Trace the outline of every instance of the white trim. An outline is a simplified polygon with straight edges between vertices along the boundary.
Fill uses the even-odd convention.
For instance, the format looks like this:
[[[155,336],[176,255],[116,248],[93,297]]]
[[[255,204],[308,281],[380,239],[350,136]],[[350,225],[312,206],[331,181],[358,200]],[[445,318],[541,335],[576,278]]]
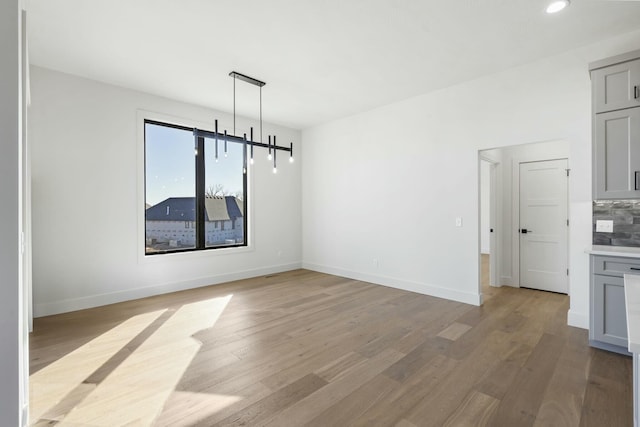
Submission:
[[[490,265],[489,284],[492,286],[498,286],[498,276],[501,266],[501,250],[499,242],[499,237],[502,233],[503,225],[501,219],[502,213],[499,207],[501,204],[501,194],[498,190],[498,175],[500,162],[493,162],[490,166],[490,226],[493,230],[490,236]]]
[[[29,332],[33,332],[33,301],[32,278],[32,222],[31,217],[32,213],[31,192],[31,149],[28,137],[28,109],[30,102],[30,88],[27,13],[21,2],[20,13],[20,32],[21,114],[20,163],[21,161],[20,193],[21,238],[20,242],[21,248],[20,263],[22,279],[21,292],[21,304],[20,321],[23,328],[19,328],[21,344],[19,348],[20,361],[19,366],[20,386],[22,408],[20,416],[21,425],[26,426],[28,422],[30,389],[29,382]]]
[[[145,157],[144,120],[152,120],[181,126],[211,130],[212,124],[191,119],[140,109],[136,111],[137,177],[137,231],[136,252],[138,264],[156,263],[160,261],[167,262],[216,257],[225,255],[251,252],[255,251],[255,245],[252,237],[254,212],[253,205],[253,177],[252,168],[247,167],[247,211],[248,215],[245,236],[247,240],[247,246],[228,248],[170,253],[158,255],[145,255]],[[233,126],[232,122],[227,123],[223,120],[218,126],[223,128]]]
[[[481,294],[456,291],[442,287],[384,276],[367,274],[355,271],[332,267],[312,263],[302,262],[302,268],[323,273],[330,274],[371,283],[384,286],[422,294],[451,300],[477,306],[481,305]]]
[[[498,191],[498,173],[501,162],[487,155],[484,150],[479,150],[478,155],[479,159],[478,164],[478,195],[478,244],[480,248],[480,255],[485,254],[490,254],[490,272],[489,285],[498,287],[502,286],[502,281],[498,279],[498,273],[501,267],[501,249],[499,236],[504,228],[502,222],[502,209],[500,209],[502,202],[501,191]],[[481,203],[481,188],[482,184],[481,169],[482,160],[490,164],[490,227],[494,230],[490,237],[490,248],[482,248],[481,225],[482,208]],[[482,278],[481,255],[479,258],[478,281],[478,292],[482,296]]]
[[[574,311],[570,309],[567,315],[567,322],[569,326],[577,327],[584,329],[589,329],[589,319],[588,314],[584,313],[579,313]]]
[[[158,295],[224,283],[232,281],[245,279],[294,270],[301,268],[301,262],[293,263],[234,272],[183,281],[162,284],[128,290],[57,301],[35,305],[35,317],[39,317],[91,308]]]
[[[519,287],[517,286],[512,286],[513,280],[512,276],[500,276],[499,286],[504,286]]]

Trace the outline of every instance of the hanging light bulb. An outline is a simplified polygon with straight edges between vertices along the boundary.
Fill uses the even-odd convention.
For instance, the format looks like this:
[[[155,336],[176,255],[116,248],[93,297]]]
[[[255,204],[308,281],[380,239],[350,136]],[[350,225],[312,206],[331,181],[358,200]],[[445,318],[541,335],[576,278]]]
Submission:
[[[253,127],[251,127],[250,130],[250,163],[252,166],[254,162],[253,155]]]
[[[271,135],[269,135],[268,138],[268,160],[272,160],[271,145]]]
[[[290,153],[289,162],[292,163],[294,162],[293,151],[293,144],[291,141],[290,146]]]
[[[227,158],[227,130],[225,130],[224,133],[225,138],[224,141],[224,157]]]
[[[561,0],[557,1],[554,1],[550,3],[546,9],[546,13],[551,14],[556,13],[566,8],[569,4],[569,0]]]
[[[276,147],[276,143],[275,136],[274,137],[274,142],[273,159],[273,172],[274,174],[277,173],[276,158],[276,153],[277,151],[275,147]]]
[[[247,137],[245,132],[243,135],[243,174],[246,174],[247,172],[247,162],[246,157],[247,151],[246,147],[247,141]]]
[[[218,121],[216,118],[215,123],[215,161],[217,164],[218,160]]]

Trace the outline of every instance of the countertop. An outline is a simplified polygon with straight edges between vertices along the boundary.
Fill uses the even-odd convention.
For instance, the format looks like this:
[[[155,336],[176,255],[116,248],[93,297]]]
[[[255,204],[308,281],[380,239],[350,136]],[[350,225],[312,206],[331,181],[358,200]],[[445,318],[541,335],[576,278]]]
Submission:
[[[607,245],[594,245],[585,251],[587,253],[593,255],[615,256],[633,258],[640,258],[640,247],[605,246]]]
[[[627,318],[628,342],[628,348],[631,353],[640,353],[640,275],[634,275],[624,274],[625,301]]]

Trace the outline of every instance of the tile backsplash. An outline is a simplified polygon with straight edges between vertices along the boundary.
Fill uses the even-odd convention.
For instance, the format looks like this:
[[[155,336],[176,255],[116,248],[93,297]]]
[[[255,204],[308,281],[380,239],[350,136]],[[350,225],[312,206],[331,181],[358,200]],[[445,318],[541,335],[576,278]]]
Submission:
[[[640,247],[640,200],[604,200],[602,201],[593,201],[593,222],[592,226],[593,244],[598,245],[625,246]],[[613,220],[613,233],[596,232],[596,220]]]

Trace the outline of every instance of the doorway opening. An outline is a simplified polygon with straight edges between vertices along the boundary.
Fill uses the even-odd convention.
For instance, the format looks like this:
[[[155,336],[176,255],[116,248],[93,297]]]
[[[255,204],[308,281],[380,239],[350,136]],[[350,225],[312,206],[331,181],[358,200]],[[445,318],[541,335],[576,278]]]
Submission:
[[[486,298],[492,295],[491,287],[497,287],[497,273],[496,238],[497,234],[496,221],[497,208],[496,173],[499,162],[491,157],[486,157],[480,156],[480,225],[481,289],[482,295]]]
[[[568,294],[568,249],[569,235],[568,190],[569,151],[567,142],[561,140],[508,146],[494,149],[480,150],[478,156],[479,196],[478,219],[479,227],[478,246],[479,262],[478,285],[481,301],[485,301],[492,296],[494,287],[508,286],[549,290]],[[544,222],[540,224],[538,220],[551,211],[556,211],[564,228],[559,228],[560,220],[552,220],[554,229],[547,228]],[[526,190],[522,202],[527,208],[521,209],[522,186],[528,183],[531,188]],[[529,173],[528,178],[521,182],[521,166]],[[561,195],[556,190],[564,186],[564,201],[557,200]],[[537,232],[532,224],[525,225],[526,221],[535,221]],[[553,179],[559,179],[561,174],[564,179],[564,185]],[[530,281],[533,276],[538,284]],[[543,163],[553,160],[557,163]],[[558,288],[559,282],[564,286]]]

